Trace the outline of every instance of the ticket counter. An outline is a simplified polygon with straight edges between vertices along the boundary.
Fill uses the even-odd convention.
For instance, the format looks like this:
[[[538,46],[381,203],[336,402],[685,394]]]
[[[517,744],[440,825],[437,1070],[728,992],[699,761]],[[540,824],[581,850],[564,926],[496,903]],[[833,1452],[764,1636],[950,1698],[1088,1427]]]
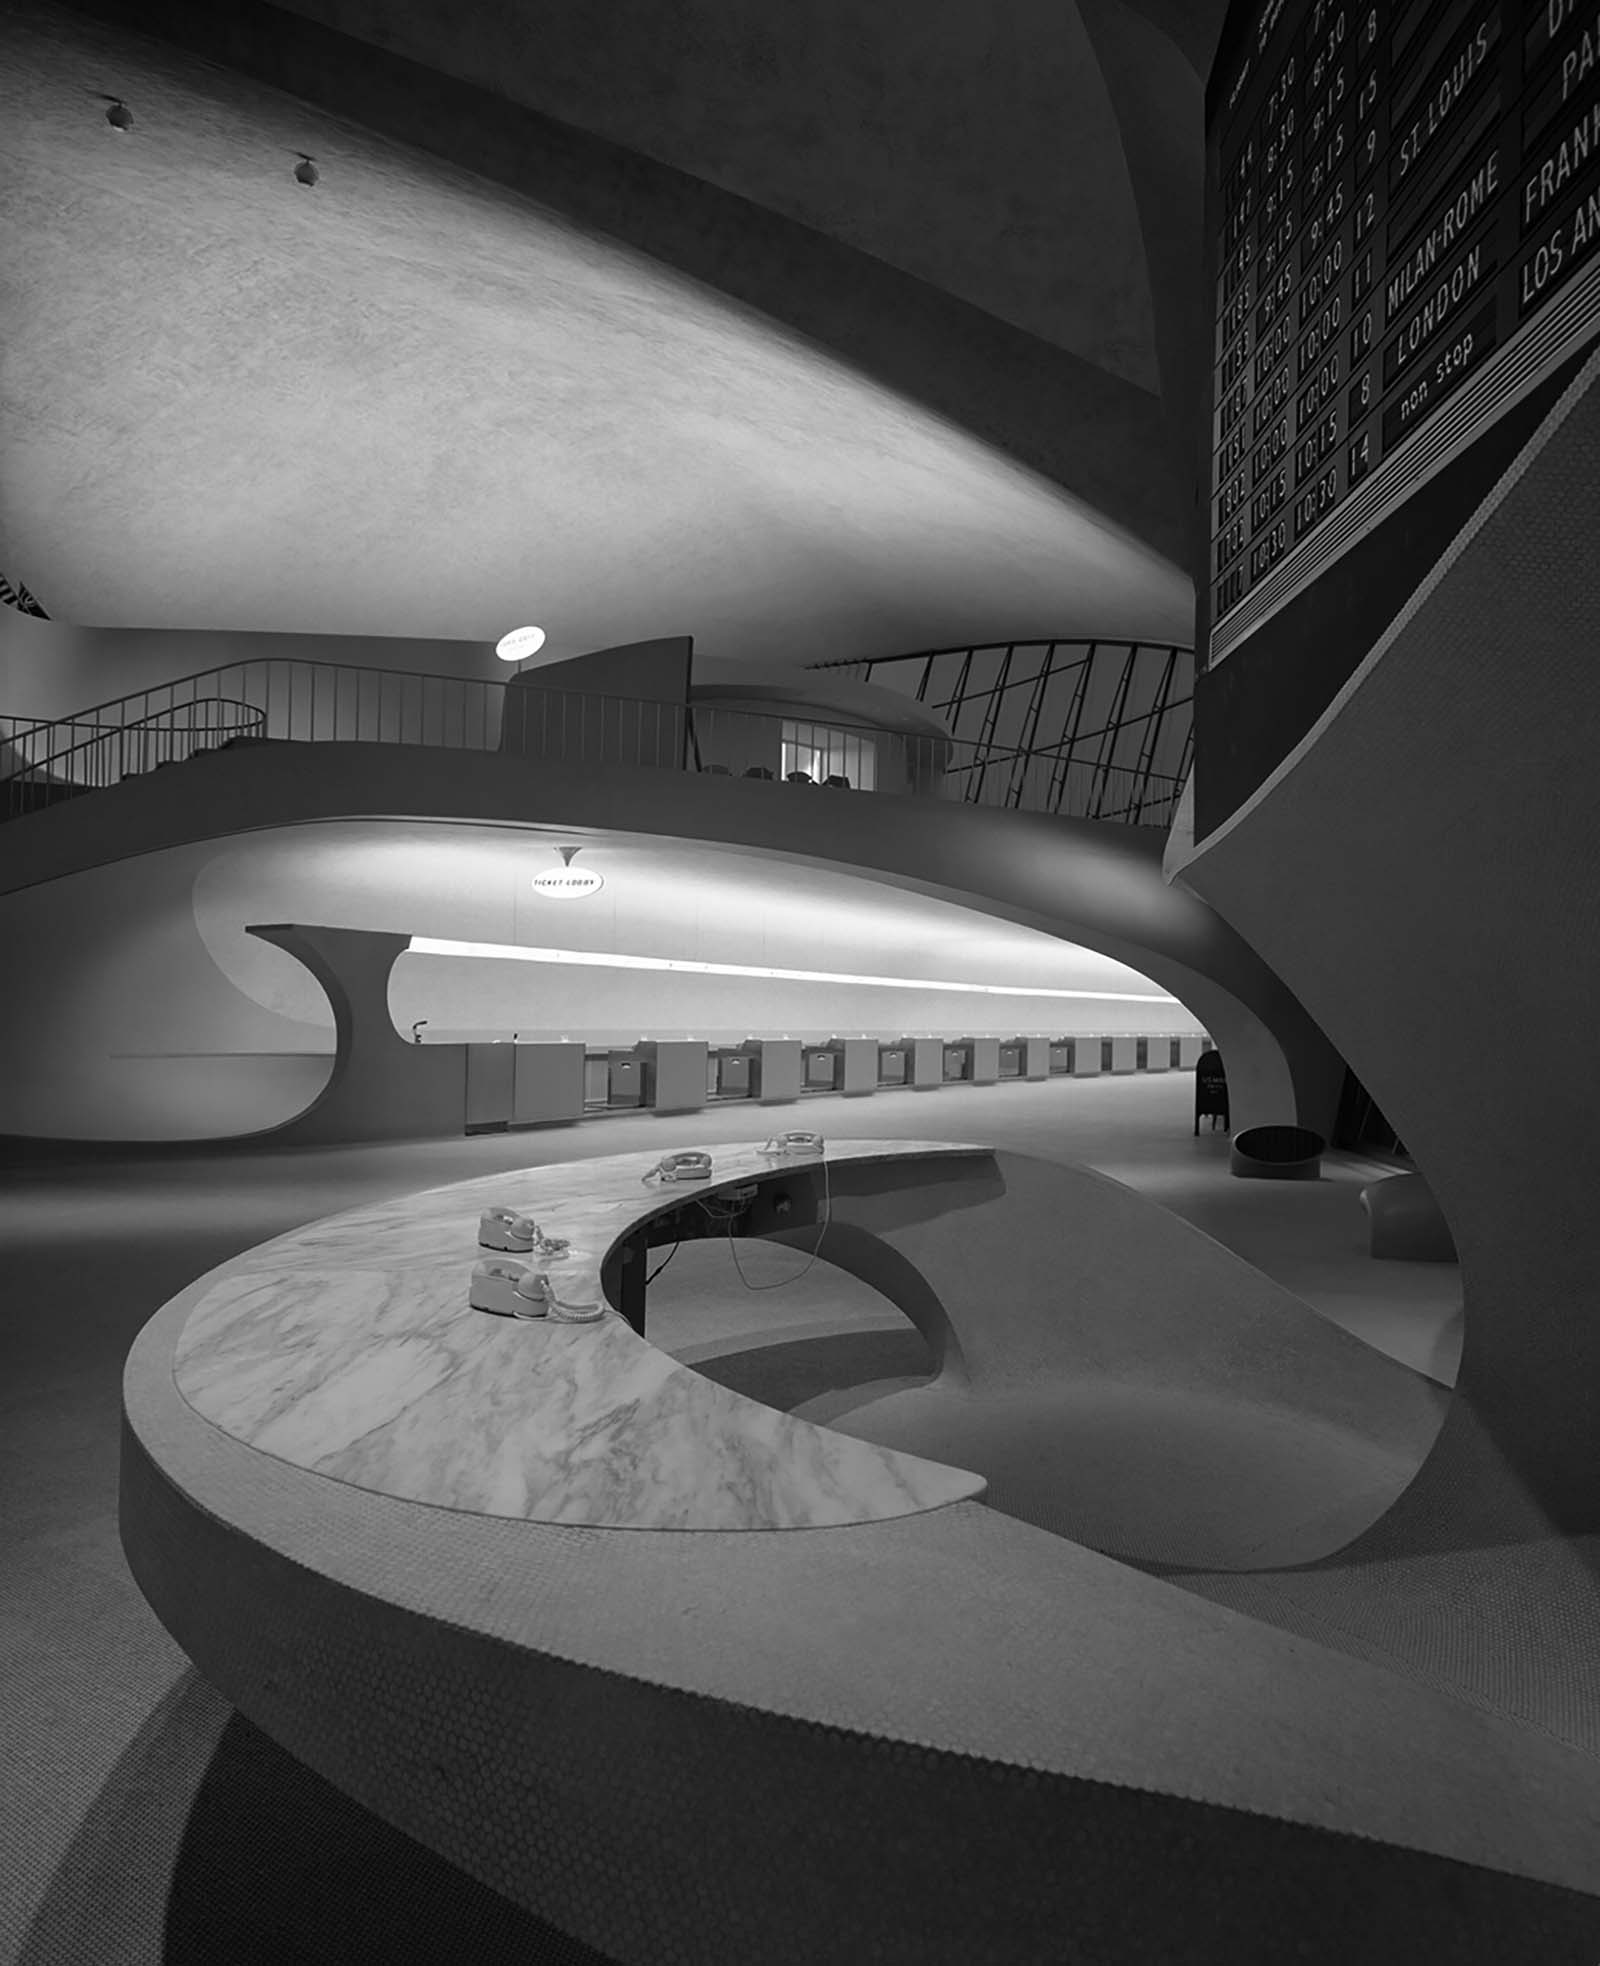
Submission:
[[[865,1096],[875,1091],[878,1083],[879,1047],[877,1040],[869,1037],[834,1039],[831,1047],[840,1059],[839,1089],[845,1096]]]
[[[638,1049],[641,1072],[641,1102],[659,1112],[685,1112],[701,1110],[706,1102],[707,1044],[700,1040],[642,1042]]]
[[[812,1046],[802,1052],[802,1092],[831,1092],[838,1089],[841,1060],[832,1048],[827,1046]]]
[[[541,1124],[582,1118],[586,1102],[587,1062],[584,1045],[572,1042],[536,1042],[510,1045],[513,1062],[512,1124],[517,1125]]]
[[[708,1100],[718,1102],[752,1098],[757,1077],[758,1053],[749,1044],[738,1047],[719,1047],[708,1052],[706,1088]]]
[[[799,1098],[802,1088],[802,1047],[797,1039],[760,1040],[754,1045],[753,1074],[753,1091],[756,1098],[765,1103],[777,1103]]]
[[[1000,1076],[1000,1042],[997,1038],[969,1038],[962,1041],[969,1049],[971,1061],[970,1079],[977,1084],[992,1084],[997,1082]]]
[[[587,1052],[584,1069],[584,1105],[587,1110],[633,1109],[643,1104],[644,1071],[636,1048],[626,1050],[608,1049]]]

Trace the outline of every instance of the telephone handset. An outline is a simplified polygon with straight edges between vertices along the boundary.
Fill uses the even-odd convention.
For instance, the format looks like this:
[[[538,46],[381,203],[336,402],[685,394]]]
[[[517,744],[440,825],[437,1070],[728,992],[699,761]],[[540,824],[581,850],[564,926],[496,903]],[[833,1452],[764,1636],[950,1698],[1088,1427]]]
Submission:
[[[482,1259],[473,1266],[468,1300],[472,1308],[503,1316],[519,1318],[537,1318],[547,1315],[551,1297],[549,1282],[543,1274],[518,1263],[493,1259]]]
[[[471,1308],[521,1320],[547,1318],[557,1323],[586,1324],[601,1320],[606,1307],[598,1300],[561,1302],[547,1274],[524,1265],[501,1259],[480,1259],[473,1267],[469,1297]]]
[[[480,1220],[478,1241],[481,1247],[553,1257],[565,1254],[570,1246],[568,1239],[546,1236],[535,1220],[504,1207],[493,1207],[483,1212]]]
[[[491,1207],[483,1212],[480,1218],[478,1240],[481,1247],[524,1253],[531,1250],[538,1233],[537,1226],[531,1219],[505,1207]]]
[[[825,1138],[817,1133],[806,1131],[788,1131],[774,1137],[766,1142],[762,1151],[769,1154],[822,1154],[825,1148]]]
[[[684,1181],[709,1179],[714,1171],[710,1154],[700,1151],[682,1151],[664,1156],[643,1178],[647,1182],[655,1179]]]

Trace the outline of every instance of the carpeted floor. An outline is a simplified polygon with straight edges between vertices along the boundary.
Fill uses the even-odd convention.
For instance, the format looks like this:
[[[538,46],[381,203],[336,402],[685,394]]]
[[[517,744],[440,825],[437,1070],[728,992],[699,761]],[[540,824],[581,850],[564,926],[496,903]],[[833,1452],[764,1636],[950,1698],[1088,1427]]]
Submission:
[[[120,1364],[135,1333],[162,1302],[213,1264],[296,1224],[373,1199],[536,1162],[758,1136],[764,1115],[725,1108],[683,1121],[636,1117],[517,1135],[383,1148],[102,1158],[7,1168],[0,1217],[0,1696],[9,1750],[0,1787],[0,1959],[40,1966],[178,1961],[421,1960],[467,1952],[484,1966],[511,1959],[560,1966],[595,1956],[522,1916],[316,1781],[230,1711],[196,1676],[145,1606],[124,1570],[115,1530]],[[1335,1162],[1318,1185],[1231,1182],[1224,1135],[1190,1136],[1191,1079],[1177,1075],[816,1101],[807,1122],[835,1135],[967,1139],[1097,1167],[1175,1209],[1347,1328],[1447,1385],[1459,1350],[1458,1283],[1454,1267],[1372,1263],[1356,1195],[1368,1171]],[[822,1417],[927,1373],[917,1335],[870,1290],[822,1262],[779,1291],[747,1291],[724,1244],[686,1245],[651,1288],[651,1337],[665,1348],[759,1397]],[[740,1244],[745,1274],[756,1283],[797,1275],[803,1261],[788,1250]]]

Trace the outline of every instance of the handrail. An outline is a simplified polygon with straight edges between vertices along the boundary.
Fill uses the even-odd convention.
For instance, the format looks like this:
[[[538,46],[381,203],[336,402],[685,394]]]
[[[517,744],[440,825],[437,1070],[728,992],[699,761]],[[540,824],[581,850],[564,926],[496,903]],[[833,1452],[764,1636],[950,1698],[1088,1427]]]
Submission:
[[[1075,756],[1060,743],[1023,745],[893,730],[819,707],[812,716],[539,688],[536,682],[440,676],[273,656],[218,666],[95,706],[72,719],[0,721],[0,756],[9,749],[18,760],[0,773],[13,812],[39,802],[40,773],[53,766],[65,776],[54,797],[115,783],[133,771],[150,768],[148,745],[160,737],[174,748],[157,763],[179,762],[198,748],[193,739],[222,735],[222,727],[176,721],[217,715],[219,705],[250,720],[236,732],[270,741],[395,743],[506,754],[535,762],[618,764],[841,784],[858,791],[895,792],[1146,824],[1165,823],[1176,806],[1181,775],[1159,770],[1152,750],[1134,768],[1107,755]]]
[[[89,707],[65,719],[12,721],[86,723],[100,711],[113,710],[164,691],[173,691],[243,670],[288,664],[298,667],[349,673],[360,666],[331,663],[315,658],[263,656],[211,667],[176,678],[142,691],[134,691]],[[458,686],[465,682],[481,682],[486,688],[502,688],[508,686],[499,679],[480,679],[441,675],[425,672],[374,670],[365,673],[420,679]]]
[[[240,721],[239,734],[247,734],[252,727],[258,727],[265,721],[265,712],[257,706],[233,699],[208,697],[152,712],[127,724],[92,724],[92,734],[58,752],[49,752],[44,757],[30,760],[25,768],[25,773],[34,774],[47,770],[76,753],[114,737],[125,737],[128,733],[154,728],[161,718],[172,716],[183,710],[193,710],[201,703],[223,705],[247,713]],[[37,720],[32,728],[52,730],[81,728],[86,719],[75,717],[64,720]],[[217,734],[216,728],[201,725],[181,734]],[[13,746],[18,740],[15,732],[2,740]],[[0,782],[21,774],[2,773]]]

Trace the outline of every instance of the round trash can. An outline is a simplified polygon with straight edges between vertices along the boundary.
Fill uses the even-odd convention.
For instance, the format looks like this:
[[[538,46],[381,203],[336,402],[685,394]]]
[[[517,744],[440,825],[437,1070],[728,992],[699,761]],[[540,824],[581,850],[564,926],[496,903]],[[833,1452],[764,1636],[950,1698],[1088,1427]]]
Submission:
[[[1231,1141],[1230,1172],[1238,1177],[1309,1180],[1320,1180],[1320,1162],[1327,1143],[1318,1132],[1296,1125],[1280,1124],[1251,1127],[1235,1135]]]

